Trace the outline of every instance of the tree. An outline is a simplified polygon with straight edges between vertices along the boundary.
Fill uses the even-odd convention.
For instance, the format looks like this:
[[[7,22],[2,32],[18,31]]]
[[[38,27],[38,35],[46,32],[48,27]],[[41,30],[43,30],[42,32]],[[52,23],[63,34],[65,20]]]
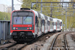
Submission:
[[[55,18],[62,19],[63,20],[63,24],[65,24],[65,18],[66,14],[65,7],[63,8],[62,6],[64,5],[60,4],[54,3],[52,6],[56,6],[54,7],[52,7],[52,15],[54,16],[51,16]],[[72,13],[74,12],[70,12],[70,11],[74,11],[73,6],[72,8],[73,4],[69,4],[69,6],[67,8],[67,28],[71,27],[71,26],[73,22],[74,24],[75,20],[74,21],[75,17],[72,16],[75,16],[75,14]],[[47,7],[48,6],[51,6],[51,5],[51,3],[43,3],[42,5],[45,6],[46,6],[46,7],[42,7],[42,13],[45,15],[50,16],[51,12],[51,7]],[[23,2],[22,7],[25,8],[31,8],[31,2],[41,2],[41,0],[23,0]],[[41,4],[39,3],[37,3],[32,6],[37,8],[35,9],[34,7],[34,10],[38,11],[39,13],[41,9]],[[55,0],[42,0],[42,2],[59,2],[61,1]],[[75,24],[72,26],[75,27]],[[72,14],[73,14],[73,15],[69,15]],[[72,9],[69,9],[70,8]]]

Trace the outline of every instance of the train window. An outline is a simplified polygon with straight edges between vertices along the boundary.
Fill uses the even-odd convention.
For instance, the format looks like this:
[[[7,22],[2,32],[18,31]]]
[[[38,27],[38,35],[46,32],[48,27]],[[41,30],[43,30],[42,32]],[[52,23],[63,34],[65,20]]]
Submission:
[[[42,20],[41,24],[42,23],[44,26],[45,24],[45,20]]]
[[[54,22],[54,25],[56,25],[56,22]]]
[[[61,21],[60,26],[62,26],[62,22]]]
[[[54,22],[52,22],[53,27],[54,26]]]
[[[32,24],[32,17],[28,16],[27,17],[23,17],[23,24]]]
[[[14,21],[13,24],[22,24],[22,17],[14,17]]]
[[[48,22],[47,20],[47,24],[48,26]]]
[[[50,25],[50,21],[47,21],[47,24]]]
[[[47,16],[45,16],[46,21],[47,20]]]
[[[58,25],[60,25],[58,21],[57,24]]]

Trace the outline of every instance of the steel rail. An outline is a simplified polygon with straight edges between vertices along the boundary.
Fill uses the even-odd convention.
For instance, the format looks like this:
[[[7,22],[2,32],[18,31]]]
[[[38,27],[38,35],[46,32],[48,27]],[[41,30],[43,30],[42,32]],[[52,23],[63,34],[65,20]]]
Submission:
[[[0,50],[12,50],[10,49],[14,50],[12,49],[16,50],[20,50],[26,46],[27,46],[27,43],[20,45],[22,46],[16,47],[15,46],[19,45],[16,43],[14,44],[1,49]]]
[[[53,41],[52,46],[51,45],[50,50],[53,50],[54,45],[57,38],[60,34],[58,34]]]
[[[17,50],[20,50],[26,46],[27,46],[27,43],[25,44],[21,47]]]
[[[6,50],[11,47],[16,45],[18,43],[15,43],[11,45],[0,49],[1,50]]]
[[[66,34],[64,36],[64,43],[65,47],[64,45],[65,50],[69,50],[68,47],[67,43]]]

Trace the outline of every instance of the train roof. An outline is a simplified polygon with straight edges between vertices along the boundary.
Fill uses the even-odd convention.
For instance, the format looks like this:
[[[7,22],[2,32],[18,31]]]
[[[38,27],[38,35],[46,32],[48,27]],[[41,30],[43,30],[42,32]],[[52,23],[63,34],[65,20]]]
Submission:
[[[58,19],[57,18],[53,18],[53,22],[57,22]]]
[[[32,9],[30,10],[33,11],[34,11],[36,17],[37,16],[38,18],[38,12]]]
[[[44,15],[41,13],[40,14],[42,19],[45,19]]]
[[[30,10],[34,11],[36,17],[37,16],[38,18],[39,14],[38,16],[38,12],[41,16],[40,16],[42,19],[46,19],[45,18],[43,14],[36,11],[32,9]]]
[[[21,10],[29,10],[34,11],[35,15],[35,16],[39,17],[39,15],[40,13],[40,17],[43,19],[50,20],[48,21],[52,20],[51,21],[53,20],[54,22],[58,21],[58,20],[62,22],[62,20],[57,18],[53,18],[48,16],[46,16],[43,14],[36,11],[32,9],[26,8],[21,8]]]
[[[48,21],[50,21],[50,17],[48,15],[47,18],[48,16]]]
[[[60,22],[63,22],[61,21],[63,20],[59,19]]]

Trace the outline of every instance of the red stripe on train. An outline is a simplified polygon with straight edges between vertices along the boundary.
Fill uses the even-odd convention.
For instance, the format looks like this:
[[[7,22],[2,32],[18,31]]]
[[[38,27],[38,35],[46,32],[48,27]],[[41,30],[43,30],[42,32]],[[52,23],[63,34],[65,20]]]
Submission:
[[[13,27],[32,27],[32,25],[13,25]]]

